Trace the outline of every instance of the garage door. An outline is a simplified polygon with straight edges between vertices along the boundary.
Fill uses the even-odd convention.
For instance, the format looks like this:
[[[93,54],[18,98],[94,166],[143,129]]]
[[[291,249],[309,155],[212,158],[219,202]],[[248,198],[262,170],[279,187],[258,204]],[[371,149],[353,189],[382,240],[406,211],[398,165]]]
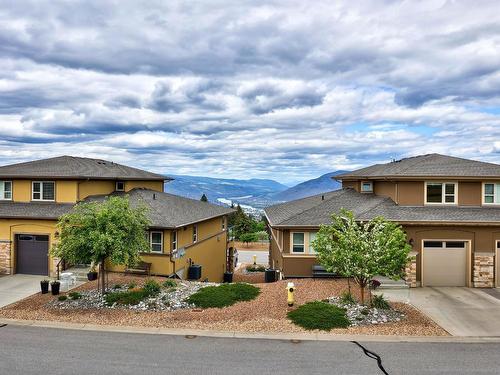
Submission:
[[[17,255],[16,260],[16,273],[26,274],[48,275],[48,257],[49,239],[47,235],[26,235],[17,235],[16,242]]]
[[[424,241],[423,258],[423,282],[424,286],[467,286],[467,242],[461,241]]]

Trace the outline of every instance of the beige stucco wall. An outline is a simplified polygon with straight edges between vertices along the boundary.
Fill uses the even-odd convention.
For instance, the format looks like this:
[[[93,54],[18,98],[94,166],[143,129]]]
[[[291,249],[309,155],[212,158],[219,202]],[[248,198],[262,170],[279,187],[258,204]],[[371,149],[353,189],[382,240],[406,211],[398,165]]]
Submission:
[[[394,182],[384,181],[375,181],[373,185],[374,193],[375,194],[377,195],[391,198],[394,201],[396,201],[396,191],[397,193],[396,185]]]
[[[458,189],[458,204],[462,206],[480,206],[482,203],[482,196],[481,198],[482,190],[482,182],[459,182]]]
[[[400,205],[407,206],[424,206],[424,181],[399,181],[397,184],[397,198],[396,202]]]

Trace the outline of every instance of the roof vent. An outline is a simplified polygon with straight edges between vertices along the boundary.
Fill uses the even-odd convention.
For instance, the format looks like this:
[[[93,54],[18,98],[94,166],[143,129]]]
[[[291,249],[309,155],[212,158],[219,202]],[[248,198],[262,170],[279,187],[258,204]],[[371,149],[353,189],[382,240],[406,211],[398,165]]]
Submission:
[[[324,198],[325,198],[323,194],[321,197],[322,202],[323,200],[324,202]]]
[[[156,193],[153,193],[153,200],[156,200]]]

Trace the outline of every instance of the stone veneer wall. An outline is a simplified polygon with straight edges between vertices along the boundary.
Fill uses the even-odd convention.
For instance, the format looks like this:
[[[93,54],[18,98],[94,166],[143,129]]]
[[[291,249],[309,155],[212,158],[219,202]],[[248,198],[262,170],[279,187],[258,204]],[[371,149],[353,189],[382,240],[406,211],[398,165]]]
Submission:
[[[11,241],[7,240],[0,240],[0,274],[7,274],[7,275],[12,273],[11,266]]]
[[[489,288],[494,287],[494,281],[495,283],[494,274],[494,253],[474,253],[473,282],[473,286],[477,288]]]
[[[417,283],[417,252],[410,252],[409,256],[409,260],[405,268],[405,273],[406,275],[405,280],[407,285],[412,288],[418,286]]]

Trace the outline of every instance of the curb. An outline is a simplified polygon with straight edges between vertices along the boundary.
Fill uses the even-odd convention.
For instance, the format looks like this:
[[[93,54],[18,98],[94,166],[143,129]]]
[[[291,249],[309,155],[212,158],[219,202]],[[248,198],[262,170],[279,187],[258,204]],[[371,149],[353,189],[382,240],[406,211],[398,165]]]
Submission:
[[[117,326],[62,322],[26,320],[0,318],[0,324],[4,324],[16,326],[26,326],[44,328],[107,332],[162,335],[179,336],[190,336],[220,338],[251,339],[279,340],[284,341],[296,340],[305,341],[329,341],[333,342],[352,341],[366,342],[421,343],[500,343],[500,336],[483,336],[479,337],[473,336],[395,336],[373,335],[339,335],[319,333],[286,333],[280,334],[254,333],[231,331],[220,331],[146,327],[124,326]]]

